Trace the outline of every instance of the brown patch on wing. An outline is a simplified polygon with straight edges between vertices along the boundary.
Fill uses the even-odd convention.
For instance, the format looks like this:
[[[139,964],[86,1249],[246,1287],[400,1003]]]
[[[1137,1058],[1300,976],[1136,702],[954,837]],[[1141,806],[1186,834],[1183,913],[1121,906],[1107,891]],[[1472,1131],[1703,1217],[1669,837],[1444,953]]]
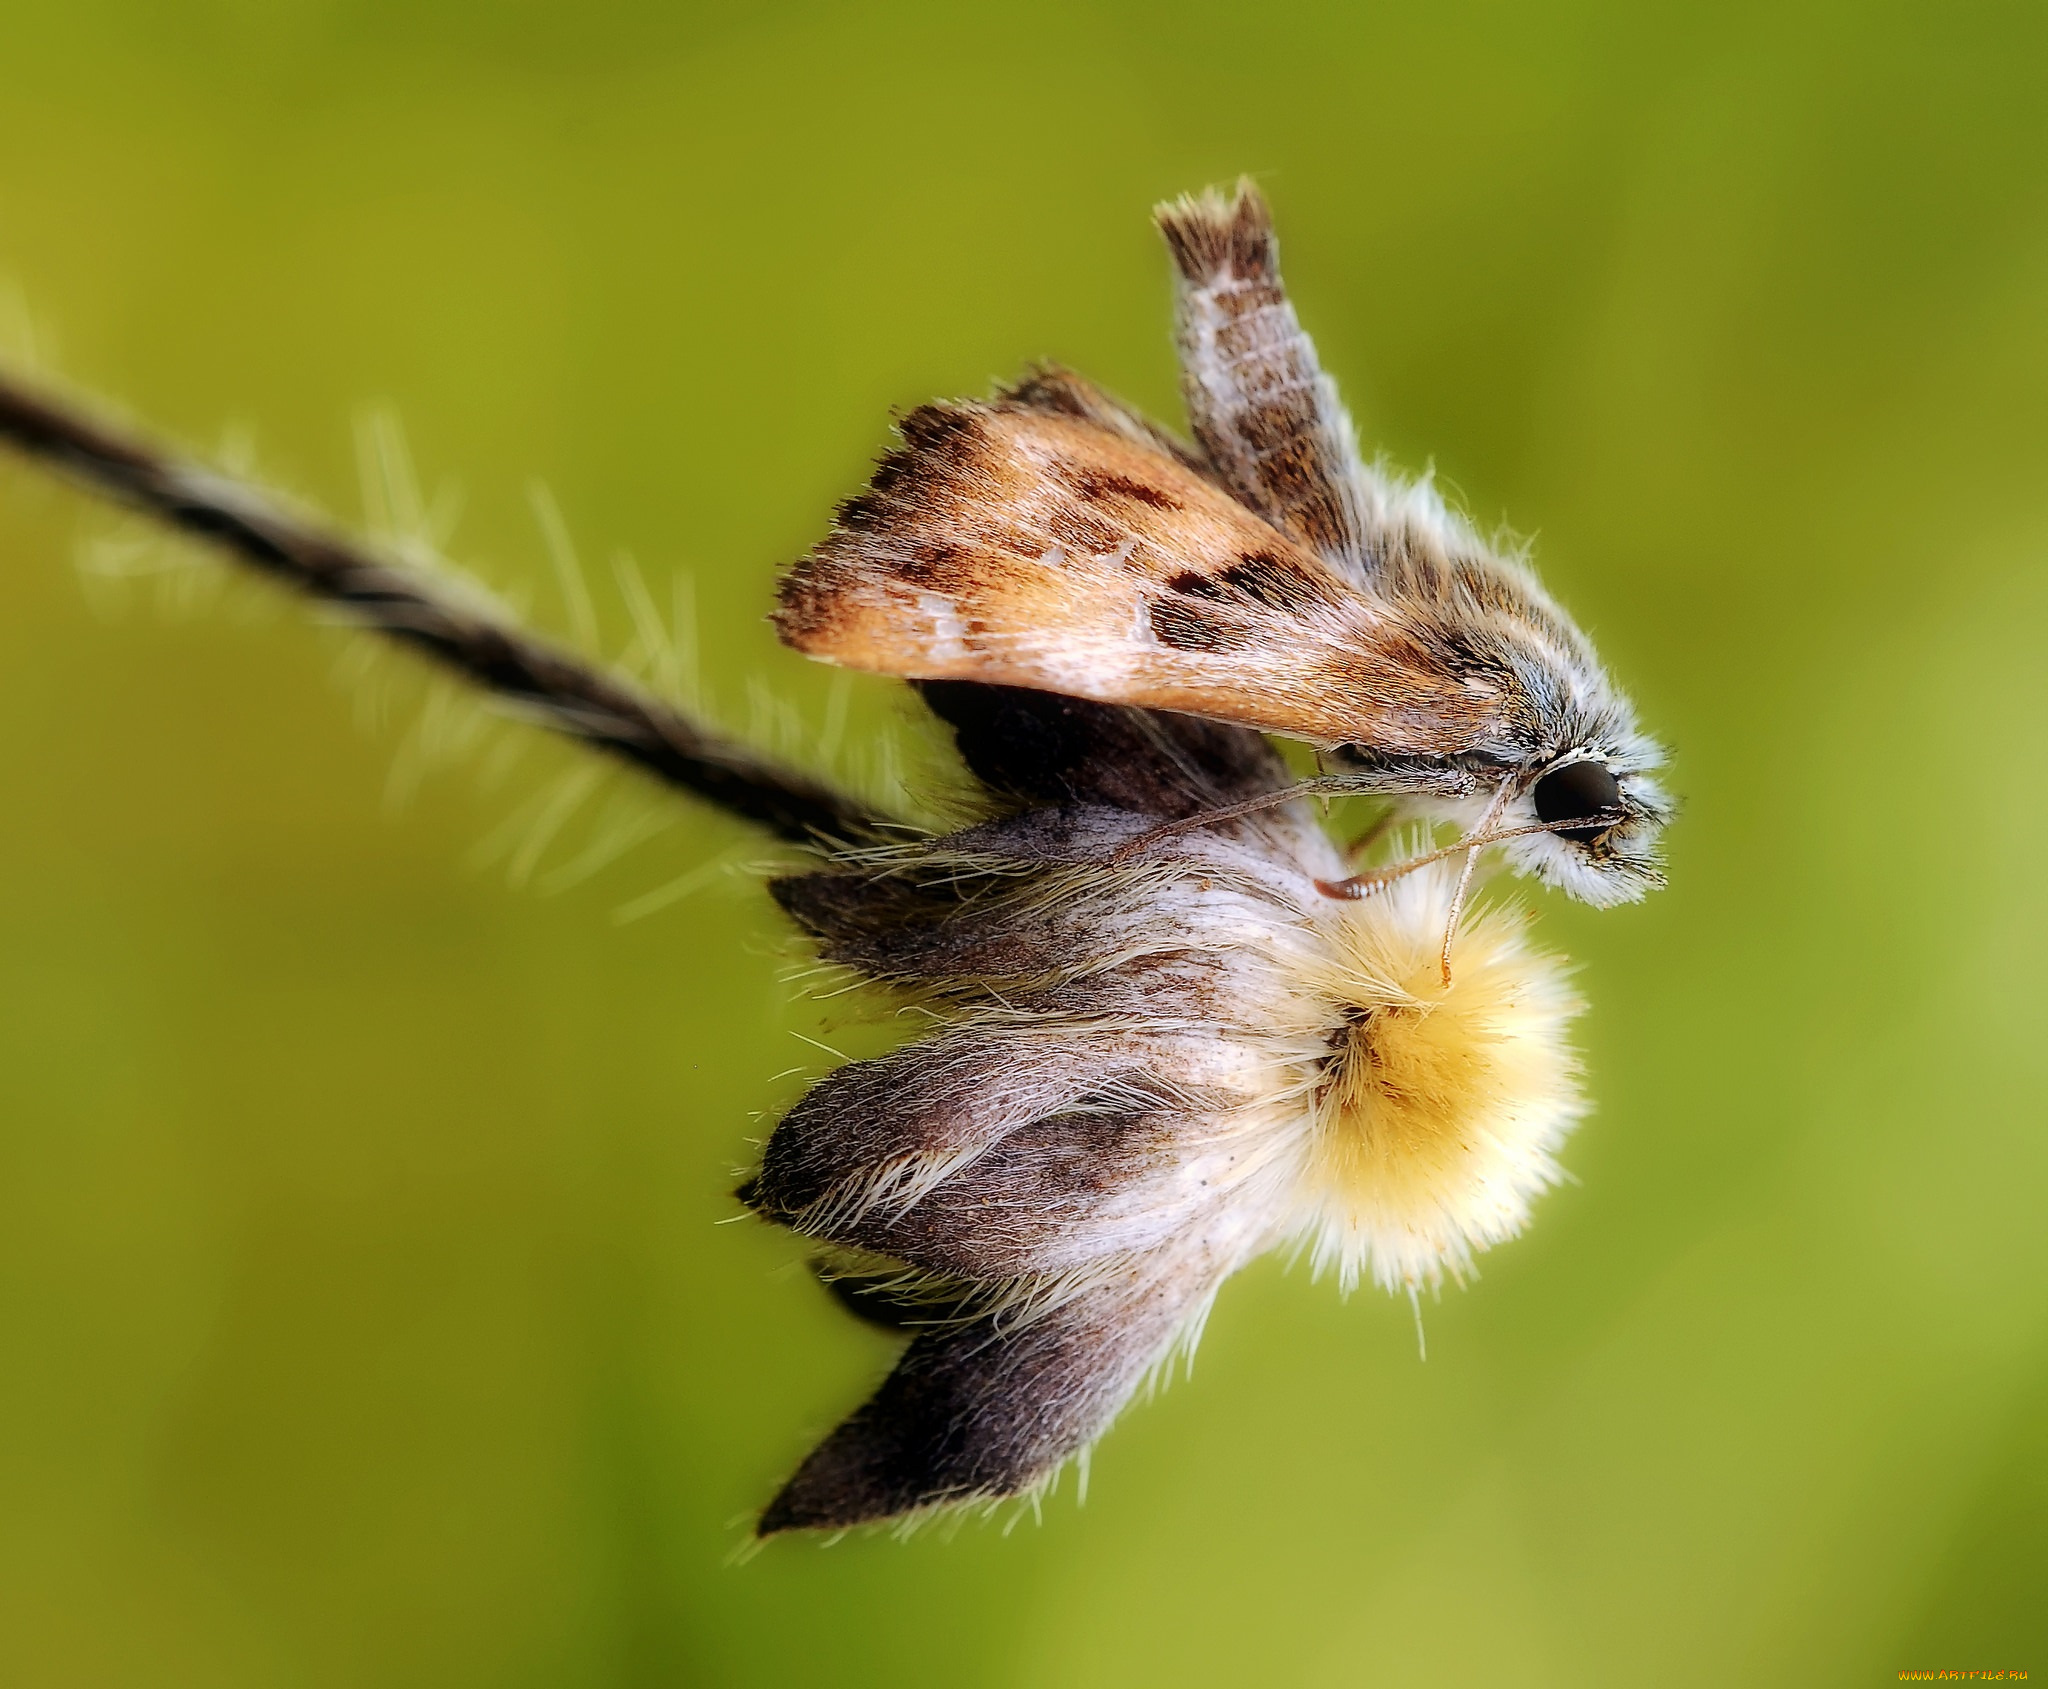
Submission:
[[[903,446],[882,463],[868,489],[843,507],[836,531],[784,578],[775,621],[786,643],[824,661],[911,678],[974,680],[1235,721],[1322,744],[1365,743],[1391,754],[1454,754],[1497,733],[1493,702],[1463,687],[1422,633],[1156,445],[1068,414],[1001,404],[925,406],[902,423]]]
[[[1254,184],[1244,179],[1229,198],[1214,190],[1160,206],[1154,214],[1178,269],[1177,332],[1189,418],[1203,450],[1230,489],[1283,530],[1342,566],[1362,571],[1368,564],[1368,535],[1355,490],[1355,453],[1332,384],[1322,375],[1311,341],[1301,328],[1282,285],[1270,209]]]
[[[998,391],[991,408],[1001,411],[1029,411],[1088,423],[1140,447],[1158,451],[1201,477],[1222,485],[1201,451],[1079,374],[1051,362],[1034,365],[1021,380]]]

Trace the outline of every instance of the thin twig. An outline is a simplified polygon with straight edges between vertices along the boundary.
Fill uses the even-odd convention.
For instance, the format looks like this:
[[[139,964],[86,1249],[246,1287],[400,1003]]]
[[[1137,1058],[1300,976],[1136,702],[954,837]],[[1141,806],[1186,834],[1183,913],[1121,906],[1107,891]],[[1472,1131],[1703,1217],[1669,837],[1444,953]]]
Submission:
[[[210,542],[263,573],[341,609],[362,625],[435,660],[562,732],[792,842],[870,838],[891,823],[851,797],[703,727],[617,673],[603,671],[423,575],[379,559],[363,545],[293,513],[271,496],[217,472],[167,454],[47,393],[33,393],[0,374],[0,440],[187,534]]]

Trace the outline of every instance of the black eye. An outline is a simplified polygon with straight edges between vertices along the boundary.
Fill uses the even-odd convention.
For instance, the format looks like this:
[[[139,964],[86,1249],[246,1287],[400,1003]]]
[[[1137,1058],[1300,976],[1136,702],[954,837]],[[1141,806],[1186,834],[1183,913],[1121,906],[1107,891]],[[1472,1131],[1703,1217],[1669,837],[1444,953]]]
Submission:
[[[1621,797],[1617,780],[1603,763],[1584,759],[1550,771],[1537,781],[1532,795],[1538,818],[1547,823],[1594,816],[1618,808]],[[1582,843],[1590,843],[1615,825],[1611,820],[1593,826],[1558,829],[1558,836]]]

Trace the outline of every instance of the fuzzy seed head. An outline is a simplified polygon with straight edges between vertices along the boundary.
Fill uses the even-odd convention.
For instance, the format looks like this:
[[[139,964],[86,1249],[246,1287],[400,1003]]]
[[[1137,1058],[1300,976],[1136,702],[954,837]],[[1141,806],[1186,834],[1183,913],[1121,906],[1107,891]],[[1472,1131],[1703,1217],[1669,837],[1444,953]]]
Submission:
[[[888,987],[931,1024],[927,1036],[821,1080],[780,1122],[742,1196],[759,1213],[856,1262],[855,1282],[883,1285],[919,1331],[877,1394],[816,1449],[762,1517],[762,1532],[844,1525],[1033,1491],[1097,1437],[1129,1396],[1194,1343],[1219,1285],[1262,1252],[1297,1244],[1343,1280],[1412,1291],[1466,1276],[1477,1253],[1521,1230],[1534,1197],[1561,1176],[1553,1155],[1584,1107],[1567,1032],[1580,1007],[1559,961],[1532,946],[1521,911],[1468,905],[1455,921],[1448,986],[1441,961],[1463,864],[1454,857],[1417,866],[1358,903],[1322,891],[1351,867],[1303,804],[1257,810],[1229,826],[1160,831],[1159,824],[1278,789],[1288,776],[1270,749],[1243,729],[1032,694],[928,688],[977,776],[1027,802],[947,837],[869,851],[777,885],[777,896],[834,964]],[[1426,852],[1420,835],[1387,843],[1389,863]]]
[[[1463,1277],[1476,1253],[1521,1231],[1533,1197],[1560,1179],[1553,1152],[1586,1107],[1566,1029],[1582,1008],[1559,961],[1528,943],[1525,917],[1515,908],[1480,909],[1462,920],[1453,951],[1453,983],[1443,981],[1439,954],[1455,877],[1419,872],[1367,903],[1337,906],[1322,923],[1328,943],[1304,982],[1324,1002],[1329,1047],[1310,1112],[1311,1147],[1305,1186],[1317,1265],[1335,1266],[1347,1288],[1367,1272],[1387,1289],[1427,1286]]]

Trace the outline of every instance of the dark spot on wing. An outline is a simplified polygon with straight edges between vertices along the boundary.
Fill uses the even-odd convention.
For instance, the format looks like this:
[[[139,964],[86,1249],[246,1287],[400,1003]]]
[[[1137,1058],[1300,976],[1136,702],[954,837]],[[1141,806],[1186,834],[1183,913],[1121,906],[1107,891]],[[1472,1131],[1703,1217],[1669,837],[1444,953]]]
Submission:
[[[1116,551],[1129,536],[1124,528],[1082,512],[1057,508],[1047,513],[1045,528],[1059,544],[1085,555],[1098,555]]]
[[[842,502],[835,514],[835,525],[840,529],[858,533],[870,532],[883,525],[889,506],[886,487],[881,484],[898,473],[894,465],[886,462],[877,471],[874,484],[866,491]]]
[[[1049,465],[1053,476],[1089,502],[1114,506],[1119,501],[1133,502],[1163,511],[1181,509],[1180,500],[1159,488],[1128,476],[1069,463],[1062,460]]]
[[[1033,536],[1014,530],[996,530],[988,535],[988,546],[993,553],[1027,562],[1037,562],[1046,558],[1049,549]],[[1055,564],[1063,560],[1055,556]]]
[[[1220,622],[1204,611],[1178,600],[1163,600],[1150,605],[1150,620],[1154,636],[1161,644],[1183,651],[1218,652],[1240,648],[1255,641],[1255,635],[1247,630]]]
[[[1228,601],[1232,595],[1229,589],[1216,578],[1191,571],[1185,571],[1172,577],[1167,584],[1174,592],[1215,602]]]
[[[1334,600],[1327,580],[1284,558],[1261,552],[1244,554],[1235,564],[1209,575],[1186,570],[1170,578],[1167,584],[1176,593],[1217,603],[1234,603],[1300,614],[1329,606]]]
[[[955,590],[975,579],[970,553],[965,547],[946,541],[926,541],[915,544],[897,563],[895,570],[899,577],[915,586],[936,590]]]
[[[898,424],[898,431],[907,446],[919,452],[936,452],[960,448],[980,432],[981,420],[972,410],[948,405],[924,405],[913,411]]]
[[[981,419],[969,410],[934,404],[914,411],[897,425],[902,444],[882,458],[864,490],[838,507],[837,526],[853,532],[878,532],[918,518],[920,511],[959,496],[952,489],[985,451]]]
[[[1331,601],[1328,581],[1286,559],[1262,552],[1245,554],[1239,561],[1214,577],[1262,606],[1299,613],[1327,606]]]

